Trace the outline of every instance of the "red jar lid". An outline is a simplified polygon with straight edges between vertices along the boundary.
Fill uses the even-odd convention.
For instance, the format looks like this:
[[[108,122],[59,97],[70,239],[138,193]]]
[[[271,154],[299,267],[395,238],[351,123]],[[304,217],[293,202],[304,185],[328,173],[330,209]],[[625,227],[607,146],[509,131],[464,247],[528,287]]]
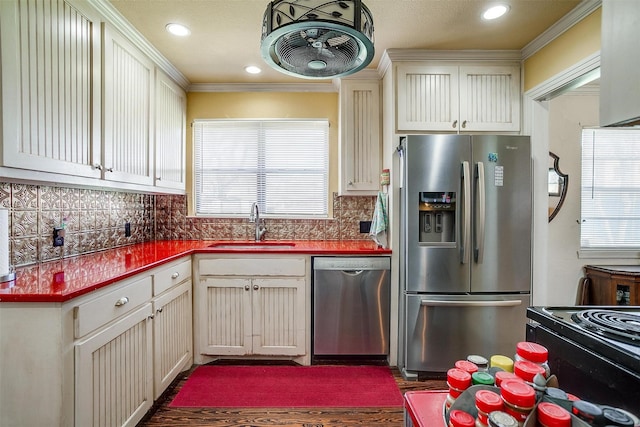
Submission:
[[[567,396],[568,400],[572,401],[576,401],[580,400],[580,398],[570,393],[567,393]]]
[[[476,405],[477,409],[487,414],[488,414],[494,411],[499,411],[503,409],[503,401],[500,395],[490,390],[480,390],[476,392],[475,397]]]
[[[455,368],[450,368],[447,373],[447,381],[450,387],[460,390],[464,390],[468,388],[471,384],[471,374],[461,369]]]
[[[503,399],[508,403],[523,408],[532,408],[535,404],[535,390],[529,385],[519,380],[504,380],[501,385],[501,392]]]
[[[537,373],[545,376],[546,374],[544,367],[533,362],[522,360],[524,361],[516,361],[514,365],[514,373],[519,377],[529,382],[533,382],[533,379]]]
[[[556,404],[549,402],[540,402],[537,407],[537,421],[547,427],[571,427],[572,424],[571,415],[567,410]]]
[[[475,418],[466,412],[459,410],[454,410],[449,413],[449,417],[450,423],[452,427],[475,427]]]
[[[499,387],[500,387],[502,381],[509,379],[513,379],[523,381],[525,381],[519,377],[515,374],[510,372],[504,371],[499,371],[495,373],[495,385]]]
[[[538,363],[543,363],[547,361],[548,357],[548,350],[543,346],[536,343],[530,342],[520,342],[516,344],[516,354],[527,360]]]
[[[463,370],[469,373],[470,374],[472,374],[478,371],[478,366],[475,364],[466,360],[459,360],[455,362],[454,367]]]

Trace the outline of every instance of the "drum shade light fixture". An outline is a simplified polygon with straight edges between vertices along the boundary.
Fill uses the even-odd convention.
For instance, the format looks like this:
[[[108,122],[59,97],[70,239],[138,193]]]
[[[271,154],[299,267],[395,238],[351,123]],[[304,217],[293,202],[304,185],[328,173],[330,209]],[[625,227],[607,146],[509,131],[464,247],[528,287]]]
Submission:
[[[374,57],[373,19],[370,10],[359,0],[277,0],[269,3],[264,15],[262,29],[261,50],[263,58],[272,68],[289,75],[309,79],[327,79],[345,76],[356,72],[366,67]]]

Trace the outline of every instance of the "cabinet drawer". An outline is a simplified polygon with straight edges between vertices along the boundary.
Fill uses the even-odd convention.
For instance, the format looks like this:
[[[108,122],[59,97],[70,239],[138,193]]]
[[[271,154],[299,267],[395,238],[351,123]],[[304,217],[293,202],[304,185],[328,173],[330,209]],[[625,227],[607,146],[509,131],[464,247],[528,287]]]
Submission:
[[[152,295],[152,278],[149,276],[123,287],[117,290],[106,293],[92,300],[86,302],[74,307],[74,332],[75,338],[79,338],[92,331],[131,311],[142,304],[148,301]]]
[[[153,295],[156,296],[170,288],[190,278],[191,276],[191,261],[188,260],[166,268],[153,275]]]
[[[306,258],[302,257],[296,257],[284,258],[231,258],[209,259],[201,259],[199,265],[200,275],[225,275],[248,276],[305,276],[306,272]]]

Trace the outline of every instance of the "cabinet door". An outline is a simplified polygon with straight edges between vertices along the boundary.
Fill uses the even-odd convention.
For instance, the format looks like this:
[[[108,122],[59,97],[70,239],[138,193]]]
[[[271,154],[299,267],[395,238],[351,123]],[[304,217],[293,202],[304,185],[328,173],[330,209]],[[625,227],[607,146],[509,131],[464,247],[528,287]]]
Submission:
[[[358,81],[342,80],[340,91],[340,161],[340,194],[376,195],[379,188],[379,178],[381,161],[380,156],[380,87],[378,81],[362,82]]]
[[[202,354],[215,355],[244,355],[251,354],[252,345],[251,340],[252,331],[251,320],[251,280],[244,278],[208,277],[200,282],[203,291],[198,300],[200,316],[198,320],[200,327],[199,347]]]
[[[460,67],[460,131],[520,131],[520,75],[518,67],[506,66],[479,66],[475,67]]]
[[[78,341],[75,346],[75,426],[135,426],[151,407],[153,402],[152,336],[151,303],[147,304],[125,316],[115,323],[82,341]]]
[[[459,106],[458,101],[459,97],[458,88],[458,66],[451,66],[397,65],[397,125],[398,131],[424,130],[433,131],[454,131],[458,129]]]
[[[154,398],[158,398],[182,370],[186,369],[192,357],[192,301],[191,296],[192,282],[188,280],[166,292],[153,300],[154,318],[153,323],[154,345]]]
[[[4,166],[68,175],[99,178],[101,172],[92,166],[100,161],[100,62],[101,54],[99,17],[82,2],[67,0],[34,1],[28,0],[0,1],[0,46],[2,70],[2,113],[1,122],[2,162]]]
[[[170,188],[185,190],[185,175],[186,161],[185,157],[186,107],[186,96],[183,90],[162,72],[158,71],[156,77],[156,92],[155,97],[156,101],[155,126],[156,155],[155,166],[155,185],[159,187]]]
[[[256,278],[252,279],[253,333],[253,353],[261,355],[305,355],[305,332],[306,328],[305,303],[305,279],[301,278]]]
[[[114,30],[103,24],[104,64],[104,119],[103,164],[104,179],[114,181],[148,185],[153,185],[153,134],[154,65],[151,60],[145,56],[130,42]]]

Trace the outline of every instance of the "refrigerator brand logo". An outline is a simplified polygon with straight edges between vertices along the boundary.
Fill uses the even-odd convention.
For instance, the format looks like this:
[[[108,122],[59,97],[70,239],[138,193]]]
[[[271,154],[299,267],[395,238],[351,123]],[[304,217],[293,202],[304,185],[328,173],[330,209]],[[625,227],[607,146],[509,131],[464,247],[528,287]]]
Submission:
[[[505,148],[509,150],[516,150],[519,148],[516,146],[508,146],[508,144]]]
[[[497,163],[498,161],[498,154],[496,153],[489,153],[488,157],[488,161]]]

